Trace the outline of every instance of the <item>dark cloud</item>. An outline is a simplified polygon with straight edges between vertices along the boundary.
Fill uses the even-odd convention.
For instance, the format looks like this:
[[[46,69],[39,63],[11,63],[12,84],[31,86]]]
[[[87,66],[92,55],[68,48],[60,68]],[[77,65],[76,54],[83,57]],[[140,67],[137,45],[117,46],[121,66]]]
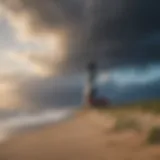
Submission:
[[[124,86],[118,85],[114,81],[110,81],[104,86],[99,87],[99,93],[103,95],[106,95],[106,97],[110,98],[113,104],[130,103],[137,101],[153,100],[158,99],[160,98],[160,80],[158,79],[155,80],[149,83],[141,83],[125,85]]]
[[[64,71],[83,70],[85,65],[92,60],[98,61],[101,66],[108,69],[110,68],[119,67],[123,65],[141,66],[150,63],[159,62],[160,58],[159,54],[160,48],[160,40],[159,36],[160,30],[160,2],[156,0],[115,0],[98,0],[100,1],[92,0],[45,0],[1,0],[1,2],[9,11],[17,16],[23,16],[27,15],[30,30],[37,33],[45,31],[51,32],[57,29],[69,30],[70,34],[69,38],[69,47],[68,54],[61,65]],[[152,42],[155,35],[159,35],[157,39],[154,39],[154,43],[148,44],[142,43],[142,41],[148,41]]]
[[[66,107],[66,106],[70,107],[74,106],[78,106],[81,104],[83,96],[82,97],[83,91],[83,78],[78,76],[74,76],[70,77],[69,76],[67,77],[61,77],[42,79],[38,79],[36,78],[29,81],[22,82],[20,86],[19,84],[18,92],[20,93],[21,97],[24,97],[25,102],[27,105],[31,105],[31,107],[38,107],[42,108],[55,107],[53,108],[60,107]]]
[[[141,66],[150,63],[159,62],[160,58],[159,54],[160,48],[160,38],[159,34],[160,30],[160,24],[159,20],[160,16],[160,2],[153,0],[154,1],[149,0],[141,1],[136,0],[132,1],[123,0],[119,1],[118,0],[110,1],[101,0],[100,7],[96,6],[97,11],[92,15],[95,17],[92,29],[90,33],[90,38],[87,46],[85,49],[86,53],[77,56],[76,54],[72,56],[78,57],[77,60],[78,62],[81,57],[81,61],[86,60],[86,61],[91,59],[95,60],[99,59],[99,63],[104,65],[104,67],[118,67],[122,65],[130,65],[137,66],[137,65]],[[151,42],[151,44],[140,43],[147,40]],[[87,52],[87,48],[91,48],[91,51]],[[156,39],[153,40],[156,34],[158,35]]]

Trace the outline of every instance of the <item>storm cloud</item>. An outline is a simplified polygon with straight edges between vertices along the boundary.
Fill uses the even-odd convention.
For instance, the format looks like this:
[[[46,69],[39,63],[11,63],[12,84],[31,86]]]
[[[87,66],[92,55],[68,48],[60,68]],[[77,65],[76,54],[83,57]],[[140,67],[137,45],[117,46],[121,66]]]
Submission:
[[[160,16],[160,3],[156,0],[129,0],[131,1],[123,0],[100,0],[98,1],[92,0],[29,0],[1,0],[2,7],[11,19],[15,22],[21,19],[25,20],[25,26],[23,29],[20,25],[15,27],[20,27],[20,31],[24,31],[31,35],[36,34],[46,34],[48,35],[56,32],[60,33],[62,31],[68,33],[68,47],[66,50],[66,55],[62,61],[60,61],[60,65],[56,67],[62,66],[60,70],[69,71],[77,71],[84,70],[84,68],[89,61],[94,60],[98,62],[103,68],[108,69],[118,67],[125,65],[138,66],[142,66],[151,63],[157,63],[160,59],[159,53],[160,49],[160,24],[159,20]],[[155,39],[155,35],[158,35]]]

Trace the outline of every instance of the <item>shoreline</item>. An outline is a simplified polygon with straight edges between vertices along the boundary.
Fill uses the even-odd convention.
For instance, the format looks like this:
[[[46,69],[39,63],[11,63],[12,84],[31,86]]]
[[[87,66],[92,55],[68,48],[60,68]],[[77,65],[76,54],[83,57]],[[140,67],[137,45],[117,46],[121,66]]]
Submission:
[[[53,120],[46,123],[46,122],[44,123],[36,124],[33,126],[28,126],[28,128],[25,127],[27,126],[24,126],[18,129],[16,129],[10,133],[4,136],[4,139],[2,136],[2,139],[0,141],[0,145],[5,143],[9,141],[13,138],[21,136],[32,133],[42,131],[40,130],[45,130],[45,129],[58,126],[73,119],[75,118],[73,117],[77,116],[75,115],[81,111],[75,110],[77,111],[70,111],[72,112],[63,117],[58,120],[55,121]]]
[[[96,111],[92,110],[86,110],[88,111],[77,112],[70,117],[68,119],[52,125],[48,125],[40,130],[36,130],[19,135],[11,138],[6,142],[0,145],[0,160],[4,160],[8,159],[15,160],[71,160],[118,160],[130,160],[128,159],[137,160],[155,160],[160,159],[160,146],[146,146],[142,145],[144,141],[144,137],[146,133],[140,134],[131,131],[119,132],[106,132],[106,129],[111,130],[112,124],[112,120],[108,117],[106,117]],[[111,123],[110,128],[105,128]]]

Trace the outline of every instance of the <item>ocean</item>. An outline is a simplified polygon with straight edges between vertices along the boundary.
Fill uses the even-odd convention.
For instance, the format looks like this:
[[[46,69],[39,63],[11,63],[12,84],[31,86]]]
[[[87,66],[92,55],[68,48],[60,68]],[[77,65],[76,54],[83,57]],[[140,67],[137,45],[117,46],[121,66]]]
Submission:
[[[30,130],[34,130],[42,127],[46,125],[51,124],[57,123],[68,118],[69,117],[74,114],[75,110],[76,109],[39,109],[35,110],[21,110],[11,111],[1,112],[0,115],[0,142],[1,142],[7,139],[11,136],[16,134],[20,134],[20,133],[29,131]]]

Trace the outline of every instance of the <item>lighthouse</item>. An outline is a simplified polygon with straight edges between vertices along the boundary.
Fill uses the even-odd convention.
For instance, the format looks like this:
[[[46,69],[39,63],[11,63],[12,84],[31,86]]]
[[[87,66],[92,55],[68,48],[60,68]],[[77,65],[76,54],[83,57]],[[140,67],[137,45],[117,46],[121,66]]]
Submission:
[[[97,64],[93,62],[90,62],[87,67],[87,81],[85,87],[85,97],[84,95],[85,101],[85,105],[87,108],[94,107],[108,107],[108,106],[110,103],[108,98],[106,97],[99,97],[98,99],[97,94],[97,88],[96,84],[97,72]]]
[[[85,105],[90,106],[92,106],[92,104],[90,100],[93,99],[95,99],[96,91],[96,85],[95,87],[97,72],[97,67],[96,63],[92,62],[90,62],[87,67],[87,81],[85,87],[85,98],[84,96],[85,100]]]

